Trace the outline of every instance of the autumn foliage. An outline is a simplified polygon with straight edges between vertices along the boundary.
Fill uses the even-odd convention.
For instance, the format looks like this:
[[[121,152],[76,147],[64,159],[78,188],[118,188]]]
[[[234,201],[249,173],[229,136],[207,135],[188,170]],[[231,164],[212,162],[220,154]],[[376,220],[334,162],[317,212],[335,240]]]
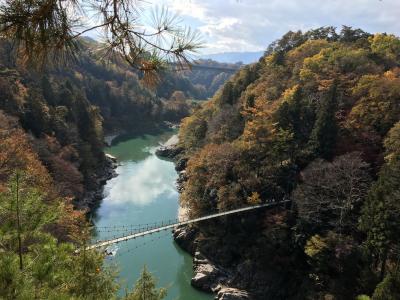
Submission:
[[[351,299],[360,294],[372,295],[375,287],[386,277],[382,284],[391,284],[399,278],[394,275],[398,267],[398,243],[392,239],[400,229],[398,198],[399,183],[398,148],[398,123],[400,119],[400,39],[390,34],[371,34],[344,26],[340,32],[331,27],[320,28],[306,32],[290,32],[272,44],[258,63],[244,68],[226,83],[213,98],[183,122],[180,132],[181,144],[189,160],[186,171],[187,179],[182,195],[182,203],[187,206],[193,215],[203,215],[210,211],[228,209],[271,200],[293,199],[293,215],[275,229],[285,236],[279,243],[298,250],[297,265],[292,272],[282,269],[272,275],[265,270],[278,268],[268,262],[276,257],[267,244],[277,242],[275,235],[262,245],[243,247],[241,254],[233,253],[243,259],[258,260],[262,252],[266,255],[265,263],[260,268],[269,276],[290,278],[294,282],[299,279],[296,289],[302,296],[296,296],[288,291],[282,296],[280,286],[266,292],[273,299],[301,299]],[[251,232],[243,227],[243,235],[252,234],[252,240],[259,242],[271,230],[256,225]],[[232,220],[227,220],[227,226],[241,228]],[[390,299],[381,296],[381,289],[372,299]],[[245,245],[248,240],[244,238],[239,242]],[[207,233],[207,225],[200,226]],[[300,266],[303,261],[308,267]],[[285,240],[289,234],[291,241]]]

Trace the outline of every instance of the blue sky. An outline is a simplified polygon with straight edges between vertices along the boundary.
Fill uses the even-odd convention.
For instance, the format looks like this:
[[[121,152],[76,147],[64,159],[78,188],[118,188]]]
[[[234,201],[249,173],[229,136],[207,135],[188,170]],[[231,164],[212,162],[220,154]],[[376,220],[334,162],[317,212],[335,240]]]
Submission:
[[[184,24],[189,26],[199,31],[205,44],[204,53],[214,53],[230,51],[256,51],[265,50],[268,44],[281,36],[289,30],[305,30],[322,26],[335,26],[339,28],[344,25],[360,28],[371,33],[384,32],[400,35],[400,0],[269,0],[146,0],[148,6],[166,6],[173,13],[179,14]]]

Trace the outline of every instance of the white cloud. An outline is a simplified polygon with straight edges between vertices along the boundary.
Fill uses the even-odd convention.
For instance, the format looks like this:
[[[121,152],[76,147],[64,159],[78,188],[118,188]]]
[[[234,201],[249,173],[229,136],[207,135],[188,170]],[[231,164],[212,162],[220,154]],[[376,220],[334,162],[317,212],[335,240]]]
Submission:
[[[330,25],[339,27],[347,25],[363,29],[370,32],[387,32],[400,35],[400,23],[398,19],[400,15],[400,0],[266,0],[152,0],[152,4],[167,5],[171,11],[179,13],[183,17],[184,21],[201,32],[206,43],[206,52],[237,51],[253,51],[264,50],[268,44],[290,30],[306,30],[317,27]]]

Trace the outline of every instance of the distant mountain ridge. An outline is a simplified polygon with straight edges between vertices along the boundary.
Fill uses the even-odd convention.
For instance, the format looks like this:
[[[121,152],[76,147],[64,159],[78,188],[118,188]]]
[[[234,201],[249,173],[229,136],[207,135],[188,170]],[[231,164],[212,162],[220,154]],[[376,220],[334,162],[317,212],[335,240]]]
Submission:
[[[253,63],[258,61],[260,57],[262,57],[264,53],[264,51],[259,51],[255,52],[227,52],[217,53],[205,55],[200,56],[200,58],[205,59],[210,59],[223,63],[232,63],[241,62],[245,64]]]

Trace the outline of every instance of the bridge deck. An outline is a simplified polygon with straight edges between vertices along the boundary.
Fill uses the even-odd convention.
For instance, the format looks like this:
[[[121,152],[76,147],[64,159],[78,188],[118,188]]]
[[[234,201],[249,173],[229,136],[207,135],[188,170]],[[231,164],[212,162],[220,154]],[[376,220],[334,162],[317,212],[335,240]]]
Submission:
[[[242,212],[261,208],[266,207],[273,207],[282,204],[290,202],[290,200],[283,200],[285,201],[274,202],[258,205],[242,208],[214,214],[189,220],[158,227],[140,232],[130,234],[106,241],[102,241],[87,247],[86,250],[89,250],[109,246],[109,245],[141,237],[162,231],[174,228],[181,225],[185,225],[198,222],[205,220]]]

